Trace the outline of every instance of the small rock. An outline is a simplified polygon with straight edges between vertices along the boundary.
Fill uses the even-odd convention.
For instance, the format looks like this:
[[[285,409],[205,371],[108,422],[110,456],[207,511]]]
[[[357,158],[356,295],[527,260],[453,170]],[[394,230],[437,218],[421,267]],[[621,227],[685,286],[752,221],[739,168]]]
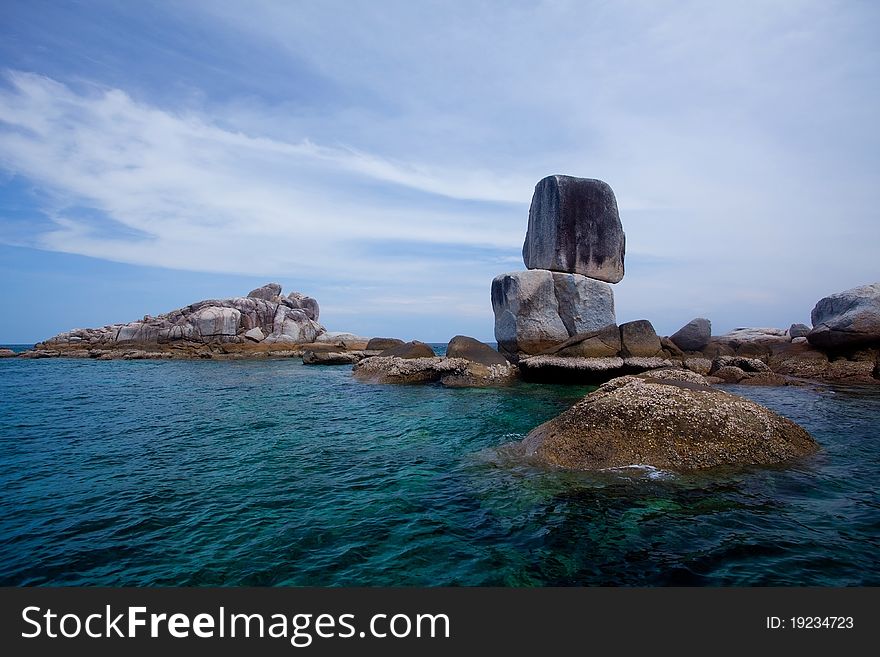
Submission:
[[[806,338],[812,328],[804,324],[800,323],[793,323],[788,330],[788,336],[793,340],[797,338]]]

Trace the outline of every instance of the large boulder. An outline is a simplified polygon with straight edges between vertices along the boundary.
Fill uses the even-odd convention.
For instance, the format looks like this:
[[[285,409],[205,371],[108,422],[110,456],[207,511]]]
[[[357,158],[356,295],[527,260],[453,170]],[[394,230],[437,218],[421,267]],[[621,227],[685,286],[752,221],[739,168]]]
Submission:
[[[805,430],[793,422],[758,404],[699,383],[663,378],[662,372],[648,374],[646,378],[626,376],[609,381],[564,413],[532,430],[522,443],[526,454],[552,466],[570,469],[591,470],[639,465],[676,470],[690,470],[725,465],[771,464],[816,452],[819,446]]]
[[[619,328],[623,355],[635,357],[653,357],[658,355],[662,348],[660,340],[651,322],[647,320],[638,320],[621,324]]]
[[[402,359],[433,358],[436,356],[432,348],[428,345],[419,341],[412,341],[402,344],[393,346],[381,352],[378,356],[383,357],[394,357]]]
[[[491,296],[495,319],[495,336],[501,352],[513,355],[520,353],[539,354],[575,335],[597,330],[615,323],[613,292],[608,284],[576,274],[562,274],[541,269],[500,274],[492,281]]]
[[[273,301],[281,294],[282,286],[277,283],[268,283],[249,292],[247,296],[249,298],[266,300],[267,301]]]
[[[458,335],[452,338],[447,345],[446,354],[447,358],[461,358],[471,362],[479,363],[487,366],[494,365],[501,365],[505,366],[509,364],[506,358],[497,351],[488,345],[470,337]]]
[[[684,351],[698,351],[704,348],[708,344],[711,337],[711,323],[708,319],[702,318],[695,318],[672,335],[669,339],[678,347]]]
[[[811,314],[813,328],[807,337],[810,343],[821,348],[835,348],[860,346],[880,342],[880,283],[873,283],[828,296],[818,301]]]
[[[624,275],[625,238],[614,193],[608,184],[599,180],[556,175],[544,178],[536,185],[529,212],[528,228],[523,248],[523,258],[527,269],[540,269],[579,274],[610,283],[620,282]]]

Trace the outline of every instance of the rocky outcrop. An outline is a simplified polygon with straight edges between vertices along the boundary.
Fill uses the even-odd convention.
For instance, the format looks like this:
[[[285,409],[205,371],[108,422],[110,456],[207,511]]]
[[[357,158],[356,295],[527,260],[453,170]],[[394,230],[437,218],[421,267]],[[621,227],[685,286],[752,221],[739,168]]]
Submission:
[[[491,297],[495,318],[495,334],[500,351],[515,360],[519,354],[539,354],[575,335],[596,330],[615,323],[613,295],[609,286],[605,283],[574,274],[561,274],[543,270],[504,273],[493,280]]]
[[[555,467],[580,470],[593,470],[641,465],[683,471],[726,465],[774,464],[816,452],[819,446],[805,430],[793,422],[753,402],[690,380],[676,380],[659,375],[643,378],[628,376],[610,380],[564,413],[532,430],[522,443],[522,448],[528,456]]]
[[[686,352],[698,351],[702,349],[708,344],[711,337],[711,323],[708,319],[702,318],[695,318],[676,332],[669,338],[677,347]]]
[[[602,281],[613,283],[619,282],[624,275],[625,238],[614,194],[610,186],[599,180],[554,175],[542,179],[536,186],[530,207],[527,232],[523,249],[524,264],[529,269],[541,269],[578,274]]]
[[[0,358],[8,358],[15,357],[16,353],[12,350],[3,348],[5,349],[0,349]]]
[[[203,345],[236,344],[259,345],[279,349],[289,346],[314,342],[325,330],[317,321],[318,307],[314,299],[295,293],[284,298],[279,284],[271,283],[252,291],[247,297],[236,297],[220,300],[205,300],[155,317],[147,316],[140,320],[124,324],[117,324],[91,329],[76,329],[58,335],[36,346],[41,350],[57,350],[65,355],[74,355],[91,350],[113,352],[134,347],[156,352],[177,349],[176,356],[187,350],[195,354]]]
[[[662,348],[659,338],[651,322],[647,320],[638,320],[621,324],[619,328],[620,332],[621,348],[622,355],[629,357],[653,357],[658,355]]]
[[[817,347],[829,349],[850,348],[865,345],[880,344],[880,283],[874,283],[831,295],[820,300],[812,310],[811,317],[813,327],[807,337],[810,343]]]

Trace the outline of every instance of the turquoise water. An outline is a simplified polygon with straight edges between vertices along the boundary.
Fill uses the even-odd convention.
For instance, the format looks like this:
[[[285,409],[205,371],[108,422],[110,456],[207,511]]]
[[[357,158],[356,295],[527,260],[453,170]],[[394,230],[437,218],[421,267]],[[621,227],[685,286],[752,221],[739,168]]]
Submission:
[[[297,361],[120,361],[0,359],[0,579],[1,585],[671,585],[880,585],[880,429],[880,393],[877,389],[731,388],[798,421],[811,431],[825,449],[818,455],[786,467],[734,470],[687,476],[640,470],[586,474],[545,471],[520,463],[497,449],[576,402],[589,388],[523,384],[501,389],[446,389],[436,386],[397,387],[355,383],[348,367],[304,367]]]

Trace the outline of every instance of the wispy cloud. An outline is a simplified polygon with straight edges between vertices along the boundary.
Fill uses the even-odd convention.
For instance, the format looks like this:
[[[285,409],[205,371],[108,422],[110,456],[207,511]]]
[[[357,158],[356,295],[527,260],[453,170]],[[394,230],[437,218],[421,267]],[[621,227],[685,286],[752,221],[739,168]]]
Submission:
[[[876,278],[875,251],[880,240],[877,114],[880,110],[880,50],[875,39],[879,13],[873,6],[804,2],[721,7],[692,2],[472,4],[466,14],[450,3],[323,3],[217,2],[162,5],[161,11],[102,6],[108,24],[68,15],[83,25],[46,25],[47,40],[11,62],[0,92],[0,168],[34,187],[33,230],[4,230],[1,240],[133,264],[306,280],[326,295],[326,307],[390,317],[448,318],[455,313],[491,326],[487,289],[493,273],[521,268],[519,254],[533,184],[546,174],[563,173],[603,178],[616,190],[628,240],[628,275],[615,289],[620,318],[650,317],[665,331],[697,314],[709,314],[721,325],[802,321],[818,296]],[[69,53],[75,70],[65,69],[56,51]],[[139,35],[136,49],[125,44],[125,33]],[[210,40],[203,52],[190,44]]]

